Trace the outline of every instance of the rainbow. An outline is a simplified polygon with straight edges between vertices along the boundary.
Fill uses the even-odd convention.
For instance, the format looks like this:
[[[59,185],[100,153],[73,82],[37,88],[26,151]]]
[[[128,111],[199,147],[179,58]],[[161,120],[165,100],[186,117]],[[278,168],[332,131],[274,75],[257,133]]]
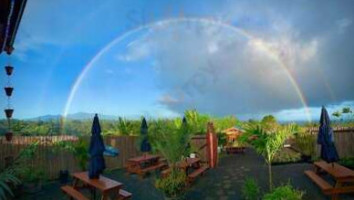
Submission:
[[[155,26],[168,25],[178,23],[188,22],[199,23],[210,25],[214,25],[222,27],[230,30],[236,33],[240,34],[248,39],[256,41],[256,47],[265,52],[275,60],[284,71],[286,75],[293,87],[298,97],[305,109],[307,121],[311,122],[311,114],[307,104],[306,99],[288,66],[275,50],[270,48],[266,43],[243,30],[230,24],[220,21],[207,18],[194,18],[180,17],[178,18],[172,18],[154,22],[140,26],[130,30],[119,36],[113,40],[104,47],[98,51],[98,52],[87,64],[83,69],[80,74],[77,78],[72,86],[64,109],[63,116],[66,117],[70,109],[74,97],[86,75],[91,69],[96,61],[109,50],[118,43],[125,39],[128,36],[136,32]]]

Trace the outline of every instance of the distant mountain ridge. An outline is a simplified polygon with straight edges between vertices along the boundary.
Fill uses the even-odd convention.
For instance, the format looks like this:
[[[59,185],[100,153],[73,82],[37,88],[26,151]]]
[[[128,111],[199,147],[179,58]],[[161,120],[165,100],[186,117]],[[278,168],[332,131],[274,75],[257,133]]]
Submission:
[[[65,117],[66,119],[75,120],[84,120],[93,119],[95,113],[77,112],[79,113],[69,114]],[[64,115],[44,115],[36,117],[28,119],[25,120],[36,121],[40,121],[38,120],[44,121],[59,120]],[[111,120],[117,120],[119,116],[98,114],[98,115],[100,119]]]

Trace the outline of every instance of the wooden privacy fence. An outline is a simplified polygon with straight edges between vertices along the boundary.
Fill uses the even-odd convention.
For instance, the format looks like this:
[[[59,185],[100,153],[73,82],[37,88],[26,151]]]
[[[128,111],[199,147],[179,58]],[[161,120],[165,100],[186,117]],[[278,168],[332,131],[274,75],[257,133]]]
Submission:
[[[6,158],[13,156],[16,157],[20,151],[28,146],[33,142],[38,141],[38,148],[35,157],[30,164],[34,166],[38,169],[43,169],[50,180],[58,178],[59,171],[67,169],[70,172],[80,171],[79,164],[71,152],[63,150],[56,152],[53,151],[53,142],[58,141],[70,141],[75,142],[79,139],[74,136],[62,135],[64,136],[14,136],[11,142],[6,141],[5,137],[0,137],[0,168],[4,168]],[[105,145],[109,145],[119,149],[120,153],[118,157],[105,157],[107,169],[115,169],[123,167],[129,158],[137,156],[141,154],[136,147],[136,143],[137,137],[133,136],[109,136],[104,138]],[[89,140],[90,137],[85,137],[84,140]]]
[[[342,127],[338,128],[333,128],[335,145],[339,154],[340,158],[349,157],[354,157],[354,127]],[[316,137],[315,143],[316,147],[316,155],[320,156],[320,145],[317,144],[317,140],[318,128],[312,128],[308,131]]]

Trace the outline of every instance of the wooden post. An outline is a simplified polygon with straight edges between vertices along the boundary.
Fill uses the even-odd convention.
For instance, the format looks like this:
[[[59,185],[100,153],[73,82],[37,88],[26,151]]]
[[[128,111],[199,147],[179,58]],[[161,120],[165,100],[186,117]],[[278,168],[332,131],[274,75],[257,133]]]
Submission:
[[[215,132],[214,126],[212,122],[209,122],[207,126],[207,152],[209,163],[209,167],[211,168],[215,168],[217,164],[218,158],[218,154],[217,150],[218,142]]]

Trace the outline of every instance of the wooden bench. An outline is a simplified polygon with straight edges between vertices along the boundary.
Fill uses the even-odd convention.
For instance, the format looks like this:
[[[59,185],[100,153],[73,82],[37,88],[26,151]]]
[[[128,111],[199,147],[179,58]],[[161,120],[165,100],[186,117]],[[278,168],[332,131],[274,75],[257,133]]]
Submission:
[[[150,166],[146,168],[141,169],[139,173],[142,177],[143,176],[147,173],[151,171],[152,171],[156,170],[161,169],[167,166],[165,163],[158,163],[158,164],[151,166]]]
[[[122,189],[120,189],[119,192],[119,200],[124,200],[128,199],[132,197],[132,194]]]
[[[172,169],[168,168],[166,169],[161,172],[161,177],[164,178],[165,178],[170,174],[171,170]]]
[[[327,182],[319,176],[313,171],[309,170],[306,170],[305,173],[310,179],[320,187],[324,194],[332,194],[333,192],[333,186],[332,186]]]
[[[227,154],[240,153],[244,153],[245,151],[245,147],[235,147],[227,146],[229,147],[225,147]]]
[[[65,193],[71,198],[69,199],[82,200],[88,200],[90,199],[86,197],[81,193],[73,187],[68,185],[66,185],[61,187],[61,190]]]
[[[197,169],[188,175],[188,177],[189,181],[193,181],[195,179],[200,175],[203,175],[204,173],[208,168],[207,166],[201,166],[201,167]]]

